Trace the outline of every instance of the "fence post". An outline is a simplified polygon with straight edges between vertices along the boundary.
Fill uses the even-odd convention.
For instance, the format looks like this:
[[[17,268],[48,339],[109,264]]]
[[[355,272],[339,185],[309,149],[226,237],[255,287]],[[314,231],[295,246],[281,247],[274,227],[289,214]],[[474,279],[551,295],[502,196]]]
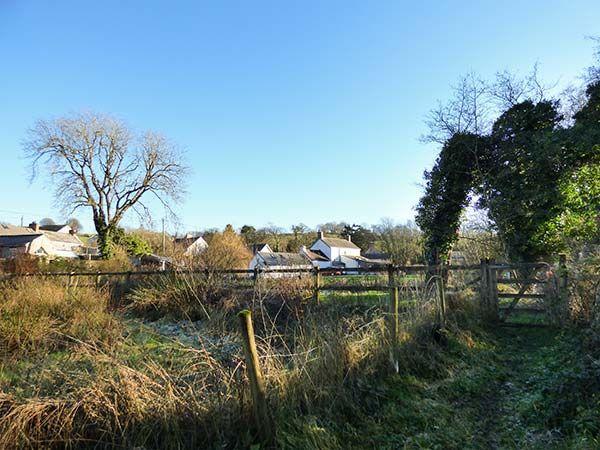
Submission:
[[[97,290],[100,286],[100,281],[101,277],[100,272],[96,272],[96,276],[95,281],[96,288]]]
[[[445,328],[446,322],[446,312],[445,291],[443,269],[442,271],[437,279],[437,283],[439,298],[440,324],[441,328]]]
[[[266,392],[262,373],[260,368],[254,333],[251,312],[248,310],[244,310],[238,313],[244,348],[247,374],[250,382],[250,387],[252,399],[254,418],[261,440],[265,442],[272,442],[274,435],[273,425],[269,413],[266,398]]]
[[[126,275],[125,284],[125,288],[126,290],[130,288],[131,280],[131,271],[128,271]]]
[[[314,299],[316,303],[320,303],[320,297],[321,279],[321,275],[319,266],[315,266],[314,273],[315,278],[314,281]]]
[[[499,320],[499,308],[498,285],[498,269],[492,268],[488,264],[488,269],[489,277],[488,275],[489,298],[491,314],[492,319],[496,321]],[[491,265],[495,265],[495,259],[490,260]]]
[[[389,294],[388,317],[388,331],[390,343],[390,361],[392,369],[395,373],[399,373],[399,362],[397,356],[397,349],[399,333],[399,288],[395,284],[395,268],[391,263],[388,267],[388,280]]]
[[[480,271],[481,271],[480,295],[480,299],[482,310],[487,313],[489,306],[489,260],[485,259],[481,259],[480,265],[481,265]]]
[[[561,301],[567,303],[568,301],[568,274],[566,262],[567,261],[566,254],[559,254],[559,268],[558,272],[559,280],[559,293]]]

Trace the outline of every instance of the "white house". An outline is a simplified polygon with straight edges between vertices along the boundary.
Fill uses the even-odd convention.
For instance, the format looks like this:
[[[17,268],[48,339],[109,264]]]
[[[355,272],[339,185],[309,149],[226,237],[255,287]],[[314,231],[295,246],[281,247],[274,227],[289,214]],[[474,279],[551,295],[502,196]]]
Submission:
[[[300,253],[305,255],[312,263],[313,267],[317,267],[321,269],[327,268],[331,266],[331,262],[329,260],[324,254],[313,251],[309,249],[305,246],[301,246]]]
[[[71,258],[78,258],[82,247],[82,243],[73,231],[67,233],[41,230],[39,226],[35,222],[26,227],[18,227],[10,225],[0,225],[0,257],[5,258],[9,258],[24,254],[28,254],[36,256]]]
[[[323,232],[319,231],[317,240],[310,246],[310,251],[318,255],[327,259],[328,262],[312,260],[313,264],[317,265],[321,268],[356,268],[360,267],[360,261],[366,259],[361,257],[361,249],[353,243],[350,238],[346,239],[329,237],[325,237]]]
[[[265,276],[271,278],[280,278],[284,277],[297,276],[297,273],[287,273],[283,272],[269,273],[269,270],[279,270],[283,269],[294,270],[307,270],[313,267],[310,260],[303,254],[299,253],[290,253],[266,251],[264,252],[259,252],[254,255],[249,264],[249,269],[252,270],[258,269],[265,272],[267,272],[260,276]]]
[[[72,232],[76,231],[72,229],[72,227],[68,224],[54,224],[50,225],[41,225],[39,226],[39,230],[44,231],[48,231],[66,234],[72,233]]]
[[[208,248],[208,244],[205,239],[201,236],[196,236],[189,233],[182,237],[174,239],[175,244],[181,245],[185,247],[184,256],[196,256],[200,254]]]
[[[273,252],[273,251],[270,246],[266,243],[255,243],[257,244],[252,244],[251,249],[253,255],[254,255],[259,252]]]

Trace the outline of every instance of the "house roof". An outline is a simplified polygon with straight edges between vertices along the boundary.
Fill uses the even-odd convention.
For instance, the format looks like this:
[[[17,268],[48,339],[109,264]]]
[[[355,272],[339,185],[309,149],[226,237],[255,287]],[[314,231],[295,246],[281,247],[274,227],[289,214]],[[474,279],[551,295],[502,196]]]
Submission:
[[[321,251],[317,250],[315,251],[307,249],[303,249],[304,252],[308,258],[312,261],[329,261],[329,260]]]
[[[327,237],[323,237],[319,239],[331,248],[343,248],[360,249],[357,245],[350,241],[346,239],[338,238]]]
[[[30,243],[42,235],[40,234],[29,234],[27,235],[0,235],[0,247],[7,247],[11,248],[18,247],[22,247]]]
[[[257,243],[252,245],[252,250],[253,254],[255,254],[261,252],[265,252],[272,251],[270,247],[267,243]]]
[[[310,262],[307,257],[299,253],[270,252],[260,252],[256,254],[264,261],[266,266],[310,266]]]
[[[198,235],[196,235],[186,234],[185,236],[173,239],[176,244],[182,244],[188,247],[197,242],[206,244],[207,245],[206,241],[202,236]]]
[[[362,255],[369,259],[376,260],[386,260],[390,259],[390,255],[388,253],[374,249],[370,249]]]
[[[62,233],[55,231],[44,231],[44,235],[51,241],[64,243],[76,245],[82,245],[81,240],[75,235],[68,233]]]
[[[48,225],[41,225],[40,224],[39,229],[43,231],[47,231],[58,232],[66,227],[70,228],[68,224],[50,224]]]
[[[37,232],[32,229],[28,227],[23,227],[15,226],[8,224],[0,224],[0,236],[38,236],[42,234],[42,232]]]

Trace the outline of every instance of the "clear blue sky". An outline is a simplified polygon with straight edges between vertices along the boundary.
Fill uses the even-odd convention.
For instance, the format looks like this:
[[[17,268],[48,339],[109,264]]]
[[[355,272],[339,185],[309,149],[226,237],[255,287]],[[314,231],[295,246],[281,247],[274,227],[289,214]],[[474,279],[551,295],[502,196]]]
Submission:
[[[38,118],[48,118],[83,109],[112,113],[128,121],[134,128],[159,130],[186,148],[193,172],[188,181],[188,197],[178,210],[186,229],[273,222],[284,227],[301,221],[311,226],[333,220],[375,224],[382,216],[404,221],[413,217],[423,170],[431,167],[438,148],[418,142],[424,130],[423,118],[436,101],[449,96],[449,87],[460,74],[473,70],[488,77],[501,68],[525,72],[538,61],[542,76],[549,80],[573,80],[592,60],[592,44],[584,37],[600,33],[600,2],[596,1],[325,1],[101,1],[97,2],[0,0],[0,169],[0,220],[15,222],[48,216],[58,218],[47,183],[30,183],[20,144],[28,127]],[[90,218],[80,212],[79,216],[90,230]],[[130,217],[128,225],[138,224]]]

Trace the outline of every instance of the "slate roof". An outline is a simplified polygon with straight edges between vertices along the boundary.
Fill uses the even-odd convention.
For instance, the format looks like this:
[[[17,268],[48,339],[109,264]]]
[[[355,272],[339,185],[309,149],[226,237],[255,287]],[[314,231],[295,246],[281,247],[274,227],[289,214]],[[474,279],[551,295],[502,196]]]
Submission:
[[[390,259],[390,255],[388,253],[374,249],[370,249],[362,255],[369,259],[378,260],[388,260]]]
[[[182,237],[176,237],[173,241],[177,244],[182,244],[188,247],[198,241],[206,243],[205,239],[200,235],[193,235],[189,233]]]
[[[9,248],[22,247],[30,243],[42,235],[40,234],[30,234],[28,235],[0,235],[0,247],[7,247]]]
[[[307,249],[303,249],[307,257],[312,261],[329,261],[327,257],[320,251],[315,251]]]
[[[50,241],[70,244],[77,245],[82,245],[81,240],[75,235],[68,233],[61,233],[53,231],[45,231],[44,234]]]
[[[324,238],[320,238],[323,242],[331,248],[344,248],[359,249],[359,247],[352,242],[346,239],[338,238],[326,237],[322,237]]]
[[[308,258],[301,254],[297,253],[271,252],[259,252],[258,254],[267,266],[311,266]]]
[[[0,224],[0,236],[24,236],[29,235],[38,236],[42,234],[42,232],[37,232],[32,229],[28,227],[21,227],[15,226],[8,224]]]
[[[259,253],[260,252],[266,252],[270,250],[270,246],[268,244],[264,243],[257,243],[252,245],[252,253],[255,254]]]
[[[40,224],[39,229],[43,231],[48,231],[57,232],[64,228],[64,227],[68,227],[68,224],[50,224],[48,225],[41,225]]]

